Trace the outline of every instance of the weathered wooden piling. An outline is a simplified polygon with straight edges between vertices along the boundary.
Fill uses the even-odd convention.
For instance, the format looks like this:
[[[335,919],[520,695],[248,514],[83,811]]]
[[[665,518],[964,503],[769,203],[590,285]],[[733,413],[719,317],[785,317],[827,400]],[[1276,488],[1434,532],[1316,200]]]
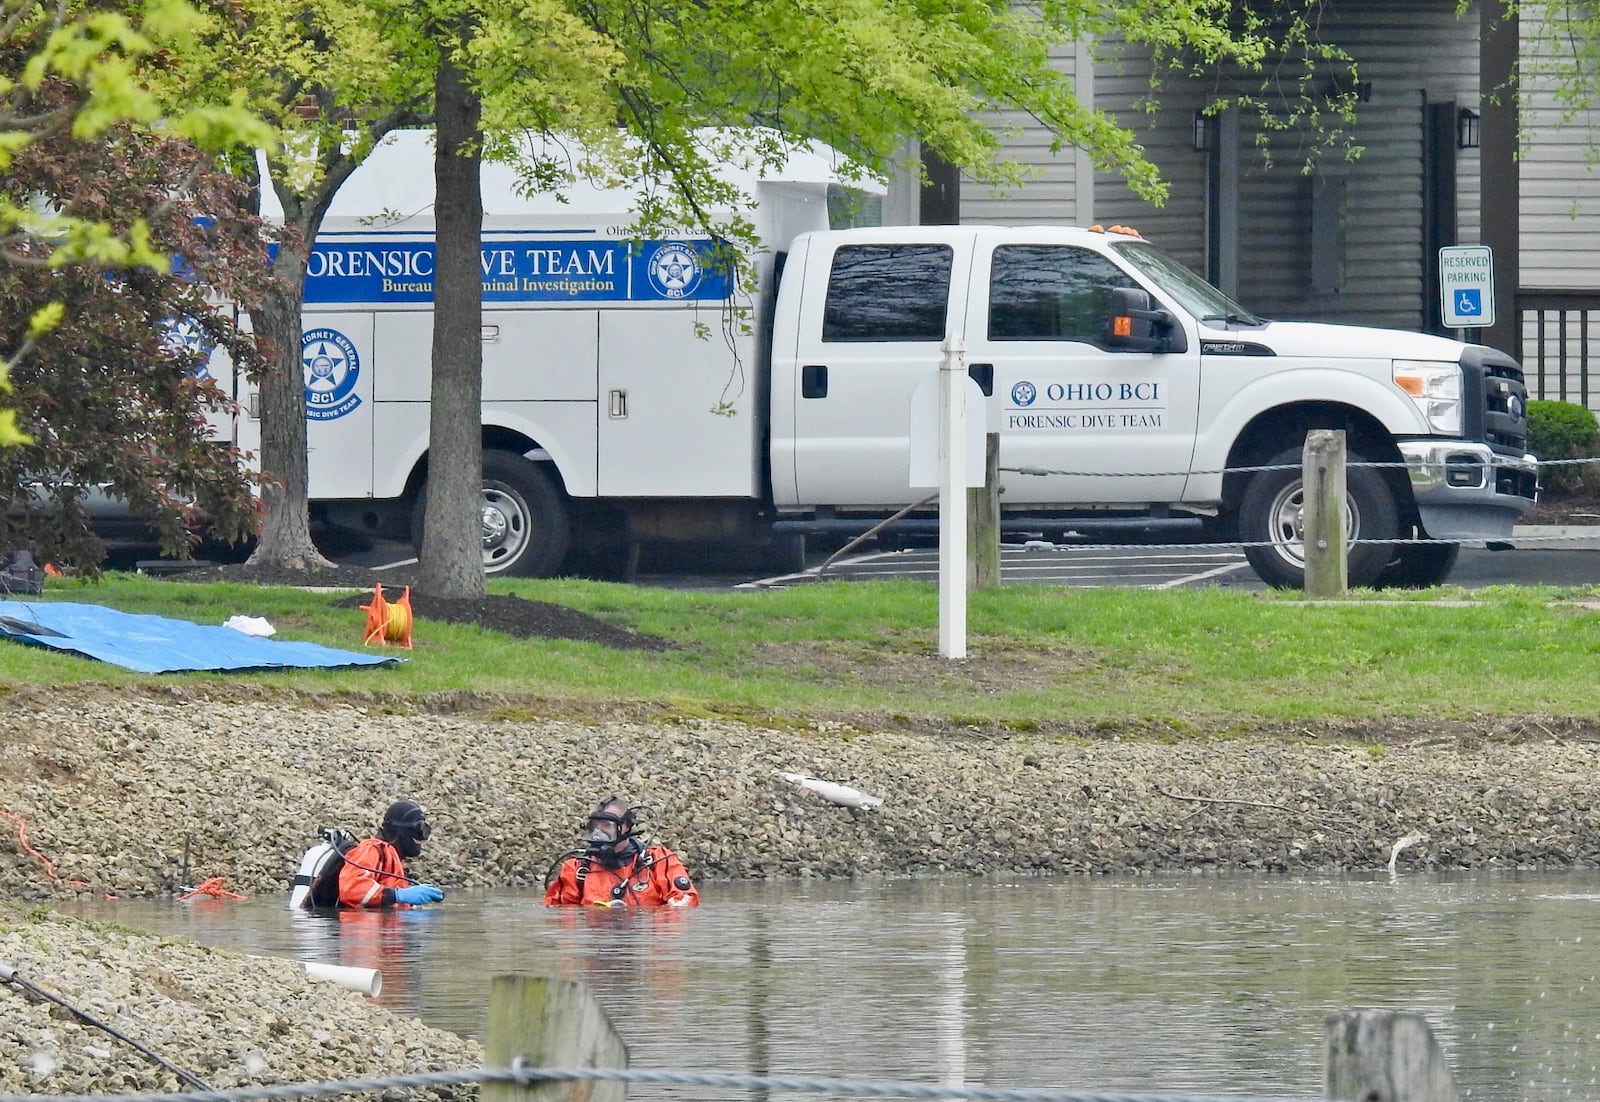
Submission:
[[[1325,1098],[1356,1102],[1458,1102],[1458,1096],[1444,1055],[1425,1019],[1419,1014],[1372,1010],[1333,1013],[1326,1017]]]
[[[485,1056],[490,1067],[508,1067],[520,1056],[529,1067],[625,1069],[628,1064],[627,1046],[583,983],[536,976],[502,975],[492,978],[485,1041]],[[583,1081],[545,1082],[523,1087],[513,1083],[485,1083],[482,1092],[483,1102],[621,1102],[625,1097],[625,1083]]]
[[[1307,434],[1302,453],[1304,506],[1303,513],[1303,541],[1305,561],[1304,591],[1308,597],[1335,597],[1344,595],[1348,586],[1348,564],[1345,525],[1346,491],[1346,452],[1345,433],[1341,430],[1313,430]]]
[[[974,591],[998,587],[1001,583],[1000,548],[1001,541],[998,472],[999,434],[986,433],[985,486],[968,489],[968,590]]]

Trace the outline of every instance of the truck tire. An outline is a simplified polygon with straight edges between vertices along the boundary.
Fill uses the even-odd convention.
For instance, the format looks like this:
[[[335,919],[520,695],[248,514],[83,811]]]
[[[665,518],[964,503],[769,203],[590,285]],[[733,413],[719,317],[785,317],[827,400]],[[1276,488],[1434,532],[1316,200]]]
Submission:
[[[1434,543],[1399,545],[1394,556],[1373,585],[1377,588],[1426,588],[1444,584],[1456,563],[1460,548],[1459,544]]]
[[[548,577],[557,573],[572,541],[570,521],[563,497],[542,465],[506,451],[486,451],[483,456],[483,500],[480,510],[484,571],[489,576]],[[427,491],[425,482],[417,497],[412,520],[413,543],[420,553]]]
[[[1300,468],[1304,450],[1296,447],[1272,458],[1264,465],[1280,468],[1256,473],[1246,488],[1239,510],[1239,534],[1248,562],[1263,581],[1276,588],[1303,588],[1305,567],[1303,536],[1304,492]],[[1357,465],[1365,460],[1353,451],[1347,455],[1346,496],[1346,535],[1348,540],[1394,540],[1398,531],[1398,510],[1392,490],[1375,469]],[[1362,543],[1348,547],[1347,582],[1352,587],[1372,587],[1395,555],[1393,545]]]

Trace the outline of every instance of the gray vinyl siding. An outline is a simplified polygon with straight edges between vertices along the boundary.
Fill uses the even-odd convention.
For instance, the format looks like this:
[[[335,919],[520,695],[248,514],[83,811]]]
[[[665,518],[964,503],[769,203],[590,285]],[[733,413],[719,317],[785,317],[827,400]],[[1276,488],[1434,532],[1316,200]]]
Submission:
[[[1567,119],[1555,92],[1561,78],[1549,72],[1550,41],[1543,36],[1537,6],[1523,8],[1521,22],[1524,87],[1522,126],[1525,137],[1518,161],[1519,237],[1519,292],[1542,291],[1593,296],[1600,291],[1600,173],[1590,162],[1600,117],[1591,110]],[[1554,306],[1549,298],[1528,296],[1518,320],[1520,353],[1532,397],[1581,403],[1600,412],[1600,385],[1595,361],[1600,355],[1600,301],[1567,298]]]
[[[1151,62],[1147,50],[1135,44],[1118,49],[1096,67],[1095,103],[1133,133],[1145,157],[1158,168],[1169,189],[1166,199],[1159,205],[1135,195],[1120,176],[1097,171],[1094,178],[1097,222],[1130,226],[1194,270],[1205,272],[1206,155],[1194,150],[1193,114],[1206,104],[1203,89],[1183,81],[1152,91],[1150,79]],[[1152,114],[1143,107],[1155,95],[1161,108]]]
[[[983,115],[1000,140],[999,160],[1023,166],[1028,176],[1023,182],[1001,189],[962,179],[961,222],[969,224],[1023,225],[1028,224],[1086,224],[1092,220],[1092,202],[1081,202],[1077,184],[1082,154],[1071,145],[1052,153],[1053,132],[1024,112],[994,110]],[[1070,48],[1053,50],[1052,63],[1059,72],[1074,80],[1077,71],[1076,52]]]
[[[1358,105],[1353,142],[1363,150],[1353,162],[1338,151],[1323,151],[1314,172],[1328,188],[1322,193],[1335,203],[1316,212],[1337,222],[1328,232],[1337,244],[1323,290],[1314,291],[1311,258],[1315,179],[1305,171],[1306,153],[1296,135],[1270,131],[1270,163],[1255,143],[1264,129],[1250,108],[1242,110],[1238,297],[1249,307],[1272,317],[1361,323],[1415,329],[1423,325],[1422,188],[1425,105],[1450,100],[1476,105],[1477,63],[1476,21],[1456,18],[1453,5],[1434,3],[1343,4],[1322,23],[1325,36],[1343,45],[1357,60],[1359,78],[1372,84],[1371,100]],[[1102,105],[1139,130],[1147,149],[1173,183],[1173,194],[1164,208],[1138,210],[1127,218],[1196,268],[1204,254],[1204,156],[1193,153],[1190,135],[1195,99],[1178,94],[1164,98],[1163,118],[1154,121],[1134,110],[1142,89],[1132,74],[1103,75],[1098,86]],[[1458,150],[1458,241],[1471,241],[1478,229],[1477,157]],[[1099,207],[1115,206],[1108,196],[1136,205],[1119,179],[1099,177]]]
[[[1589,110],[1567,120],[1553,92],[1551,78],[1533,77],[1526,91],[1524,129],[1529,138],[1521,150],[1519,169],[1520,233],[1521,237],[1520,284],[1524,287],[1572,290],[1600,290],[1600,171],[1587,162],[1600,127],[1600,114]],[[1522,14],[1524,51],[1536,55],[1548,47],[1541,39],[1535,9],[1528,8]],[[1542,64],[1534,59],[1530,71]]]
[[[1314,178],[1304,172],[1305,154],[1294,136],[1273,132],[1270,164],[1254,144],[1261,130],[1248,108],[1242,113],[1237,294],[1244,304],[1270,316],[1421,328],[1425,315],[1422,245],[1422,200],[1425,105],[1435,101],[1477,106],[1478,47],[1476,9],[1458,19],[1452,0],[1358,0],[1324,10],[1321,32],[1356,56],[1361,79],[1372,83],[1371,101],[1359,105],[1354,142],[1365,149],[1359,159],[1347,163],[1339,152],[1323,152],[1318,174],[1335,185],[1320,193],[1338,200],[1322,240],[1334,242],[1333,261],[1317,274],[1311,270]],[[1049,135],[1030,120],[995,114],[996,127],[1015,126],[1016,133],[1002,138],[1005,154],[1035,168],[1036,178],[1003,196],[964,184],[963,222],[1076,221],[1131,225],[1191,267],[1206,271],[1206,155],[1193,149],[1193,118],[1208,94],[1202,83],[1175,79],[1152,92],[1150,56],[1140,48],[1107,49],[1095,65],[1093,103],[1128,127],[1170,188],[1164,204],[1135,196],[1118,175],[1095,173],[1091,217],[1080,217],[1072,153],[1048,154]],[[1457,151],[1458,243],[1475,243],[1480,229],[1477,151]],[[1143,108],[1154,94],[1161,108],[1152,114]]]

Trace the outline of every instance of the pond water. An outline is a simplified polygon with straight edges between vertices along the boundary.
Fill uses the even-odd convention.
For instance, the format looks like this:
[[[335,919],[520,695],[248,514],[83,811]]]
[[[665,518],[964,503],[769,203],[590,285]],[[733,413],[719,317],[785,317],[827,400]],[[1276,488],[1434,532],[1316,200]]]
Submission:
[[[1588,930],[1600,907],[1600,871],[1305,878],[1250,876],[746,883],[702,885],[703,906],[693,911],[549,909],[537,893],[454,894],[441,906],[405,913],[317,916],[290,913],[282,900],[129,901],[85,906],[79,913],[253,953],[382,969],[385,984],[379,1002],[439,1027],[482,1038],[490,977],[513,971],[584,980],[624,1037],[636,1069],[814,1075],[1101,1091],[1320,1096],[1324,1017],[1334,1011],[1374,1008],[1420,1012],[1443,1046],[1463,1098],[1538,1101],[1600,1097],[1600,943]],[[749,1099],[740,1090],[633,1086],[629,1098]]]

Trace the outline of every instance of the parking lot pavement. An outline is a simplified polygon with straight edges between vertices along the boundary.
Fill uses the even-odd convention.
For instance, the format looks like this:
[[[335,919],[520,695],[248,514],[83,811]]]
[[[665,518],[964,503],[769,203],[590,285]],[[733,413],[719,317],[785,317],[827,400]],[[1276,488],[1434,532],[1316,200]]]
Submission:
[[[1050,543],[1004,544],[1001,554],[1002,583],[1082,587],[1123,586],[1147,588],[1218,587],[1257,589],[1265,588],[1246,562],[1239,546],[1226,544]],[[840,558],[818,574],[831,548],[812,554],[807,573],[768,575],[730,560],[709,566],[705,555],[649,556],[635,583],[648,586],[715,591],[777,588],[833,580],[899,577],[938,581],[938,552],[933,546],[902,550],[869,550]],[[1502,550],[1490,550],[1481,544],[1464,547],[1449,582],[1471,588],[1504,584],[1570,586],[1600,585],[1600,526],[1520,526]],[[415,561],[407,543],[380,543],[324,550],[336,561],[375,568]]]
[[[1256,581],[1241,552],[1225,547],[1130,547],[1124,546],[1076,547],[1069,545],[1032,544],[1001,547],[1001,584],[1040,584],[1073,587],[1093,587],[1113,585],[1162,588],[1201,584],[1224,585]],[[906,578],[936,582],[939,574],[939,555],[935,548],[868,553],[843,558],[820,571],[815,567],[803,574],[783,575],[744,582],[743,588],[774,588],[830,579],[863,580],[878,578]]]
[[[1238,545],[1058,544],[1038,542],[1004,546],[1001,551],[1001,584],[1031,584],[1082,587],[1122,586],[1143,588],[1220,587],[1260,590],[1266,588],[1250,567]],[[1465,545],[1449,583],[1474,588],[1492,585],[1542,585],[1568,587],[1600,584],[1600,526],[1518,527],[1509,540]],[[753,579],[742,583],[742,588],[769,588],[805,584],[828,578],[847,580],[900,577],[937,582],[939,569],[937,548],[867,553],[844,558],[818,573],[815,565],[805,574]]]

